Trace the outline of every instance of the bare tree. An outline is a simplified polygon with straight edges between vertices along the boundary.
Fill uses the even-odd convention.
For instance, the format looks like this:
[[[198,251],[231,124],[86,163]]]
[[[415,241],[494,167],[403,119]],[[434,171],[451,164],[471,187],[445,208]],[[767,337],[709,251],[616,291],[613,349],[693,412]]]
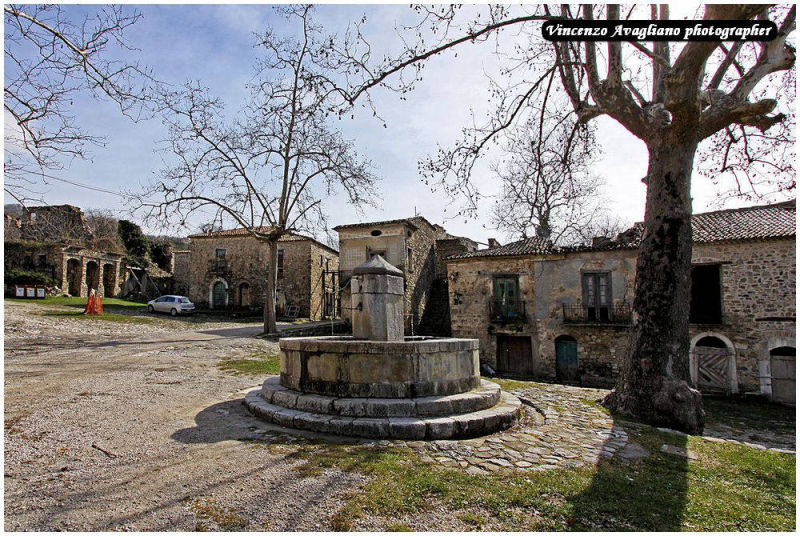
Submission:
[[[501,191],[492,210],[492,224],[515,238],[523,239],[533,236],[549,240],[557,244],[589,243],[594,236],[608,236],[621,232],[621,224],[611,218],[604,206],[601,190],[602,182],[592,169],[597,160],[594,136],[591,126],[578,123],[572,114],[561,111],[549,111],[544,108],[533,113],[526,122],[511,131],[507,137],[503,159],[492,166],[501,183]]]
[[[125,253],[125,248],[118,231],[118,220],[111,211],[99,209],[91,209],[86,211],[86,223],[91,234],[90,245],[93,249],[118,253]]]
[[[621,14],[621,6],[564,5],[524,7],[490,6],[486,12],[462,22],[459,11],[451,7],[415,8],[423,17],[402,53],[365,67],[347,95],[351,102],[366,98],[375,87],[387,87],[402,92],[411,90],[428,58],[506,35],[514,52],[504,58],[509,66],[502,72],[503,87],[492,92],[497,108],[485,124],[465,129],[463,138],[451,149],[441,149],[424,163],[422,169],[439,178],[446,191],[467,200],[466,210],[474,211],[479,197],[471,169],[499,134],[523,120],[528,101],[544,102],[553,94],[566,95],[578,122],[586,123],[604,114],[614,119],[645,144],[649,154],[644,230],[637,262],[632,339],[616,388],[604,401],[615,412],[697,433],[705,426],[700,393],[689,386],[689,299],[691,256],[691,176],[699,147],[717,147],[708,157],[720,172],[768,173],[770,183],[784,189],[794,189],[793,150],[793,88],[786,85],[794,80],[795,48],[787,41],[795,28],[795,6],[738,5],[705,5],[703,19],[709,21],[758,19],[775,21],[779,33],[773,41],[723,43],[715,40],[678,43],[657,42],[649,46],[640,42],[545,42],[541,36],[541,21],[592,20],[601,16],[611,21],[634,18],[669,20],[669,6],[634,7]],[[360,38],[350,48],[337,51],[343,60],[363,65],[364,39]]]
[[[151,221],[177,221],[183,224],[190,213],[211,209],[216,214],[215,221],[225,220],[247,230],[254,237],[268,244],[269,260],[264,317],[265,332],[276,332],[275,291],[277,271],[277,242],[285,234],[297,231],[313,233],[328,227],[323,201],[340,190],[354,206],[361,206],[373,200],[375,179],[369,162],[358,155],[351,142],[331,126],[331,119],[337,117],[331,76],[326,58],[331,40],[311,18],[311,6],[275,8],[291,23],[299,26],[298,38],[280,36],[271,29],[258,38],[263,57],[258,61],[251,102],[236,119],[225,122],[223,104],[197,85],[188,85],[184,91],[168,93],[165,97],[166,120],[170,129],[167,149],[172,160],[158,181],[142,194],[142,207]]]
[[[128,49],[124,33],[141,18],[139,13],[118,7],[107,6],[96,9],[93,15],[76,22],[59,4],[4,6],[5,22],[5,68],[4,109],[6,114],[4,176],[4,192],[23,204],[30,200],[42,201],[42,185],[48,182],[49,174],[62,170],[75,158],[86,158],[88,146],[102,144],[102,138],[82,130],[74,114],[73,100],[83,93],[112,100],[125,115],[137,120],[146,109],[147,98],[154,83],[148,70],[136,64],[109,57],[109,50],[118,47]]]

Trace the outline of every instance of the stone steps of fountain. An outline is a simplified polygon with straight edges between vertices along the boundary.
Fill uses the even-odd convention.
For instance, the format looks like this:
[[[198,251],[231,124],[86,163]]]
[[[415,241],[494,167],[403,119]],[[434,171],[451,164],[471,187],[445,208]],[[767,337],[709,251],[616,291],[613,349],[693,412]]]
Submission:
[[[267,402],[289,409],[346,417],[369,417],[373,418],[394,417],[433,417],[469,413],[489,408],[497,404],[500,398],[501,388],[495,383],[483,380],[478,388],[460,394],[411,398],[366,398],[338,397],[299,392],[285,387],[279,383],[279,377],[269,377],[262,385],[261,395]]]
[[[511,427],[517,420],[522,410],[521,401],[509,393],[501,392],[497,403],[489,408],[462,414],[436,417],[346,417],[287,408],[267,401],[261,396],[261,390],[252,390],[246,396],[244,402],[249,411],[261,418],[276,425],[321,433],[369,438],[414,439],[442,439],[474,437],[491,433]]]

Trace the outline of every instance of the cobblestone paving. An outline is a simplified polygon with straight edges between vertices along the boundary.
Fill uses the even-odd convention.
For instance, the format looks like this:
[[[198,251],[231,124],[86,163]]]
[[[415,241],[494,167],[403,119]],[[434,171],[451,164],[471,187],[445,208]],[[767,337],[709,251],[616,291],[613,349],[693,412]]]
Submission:
[[[482,438],[454,441],[408,442],[407,445],[419,453],[424,461],[435,462],[451,467],[461,467],[471,474],[484,474],[504,469],[516,469],[526,471],[538,471],[564,467],[574,467],[596,464],[600,458],[617,456],[626,459],[640,458],[647,453],[637,445],[628,445],[628,435],[622,427],[615,425],[611,417],[593,402],[605,394],[605,390],[570,387],[561,385],[535,384],[532,388],[514,392],[526,405],[526,414],[521,423],[509,431]]]
[[[641,445],[628,441],[628,435],[624,428],[644,426],[634,423],[617,423],[595,402],[607,394],[606,390],[574,387],[561,385],[532,383],[530,388],[511,391],[525,402],[526,415],[518,425],[508,431],[481,438],[456,441],[412,441],[405,444],[416,451],[424,461],[451,467],[460,467],[472,474],[486,474],[502,470],[540,471],[564,467],[577,467],[596,464],[601,458],[615,458],[622,461],[632,462],[650,455]],[[736,434],[727,435],[716,429],[702,438],[707,441],[735,443],[758,449],[766,449],[793,454],[794,436],[783,441],[765,445],[741,441]],[[695,454],[684,449],[661,448],[663,452],[694,459]],[[681,434],[675,430],[658,429],[663,432]]]

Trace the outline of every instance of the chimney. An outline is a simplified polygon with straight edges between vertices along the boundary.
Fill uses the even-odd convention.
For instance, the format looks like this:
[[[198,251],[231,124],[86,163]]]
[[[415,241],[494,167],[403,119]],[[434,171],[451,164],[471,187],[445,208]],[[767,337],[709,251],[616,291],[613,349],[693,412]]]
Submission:
[[[494,238],[488,238],[488,247],[491,248],[499,247],[501,244]]]

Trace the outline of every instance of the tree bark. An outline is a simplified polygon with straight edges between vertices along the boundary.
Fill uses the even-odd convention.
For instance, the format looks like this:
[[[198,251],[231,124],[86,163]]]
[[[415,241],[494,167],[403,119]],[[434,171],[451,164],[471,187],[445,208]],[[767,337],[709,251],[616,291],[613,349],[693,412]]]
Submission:
[[[278,263],[277,254],[277,237],[273,240],[268,240],[268,246],[269,256],[264,307],[264,333],[273,334],[277,333],[276,314],[276,310],[275,306],[276,300],[276,292],[277,270]]]
[[[689,317],[692,243],[690,182],[697,142],[695,132],[688,127],[676,132],[674,126],[649,142],[649,166],[646,180],[648,185],[644,229],[637,261],[634,305],[634,323],[627,356],[615,389],[604,399],[604,404],[615,412],[657,425],[678,429],[691,433],[702,433],[704,423],[701,394],[690,386],[689,361]]]

